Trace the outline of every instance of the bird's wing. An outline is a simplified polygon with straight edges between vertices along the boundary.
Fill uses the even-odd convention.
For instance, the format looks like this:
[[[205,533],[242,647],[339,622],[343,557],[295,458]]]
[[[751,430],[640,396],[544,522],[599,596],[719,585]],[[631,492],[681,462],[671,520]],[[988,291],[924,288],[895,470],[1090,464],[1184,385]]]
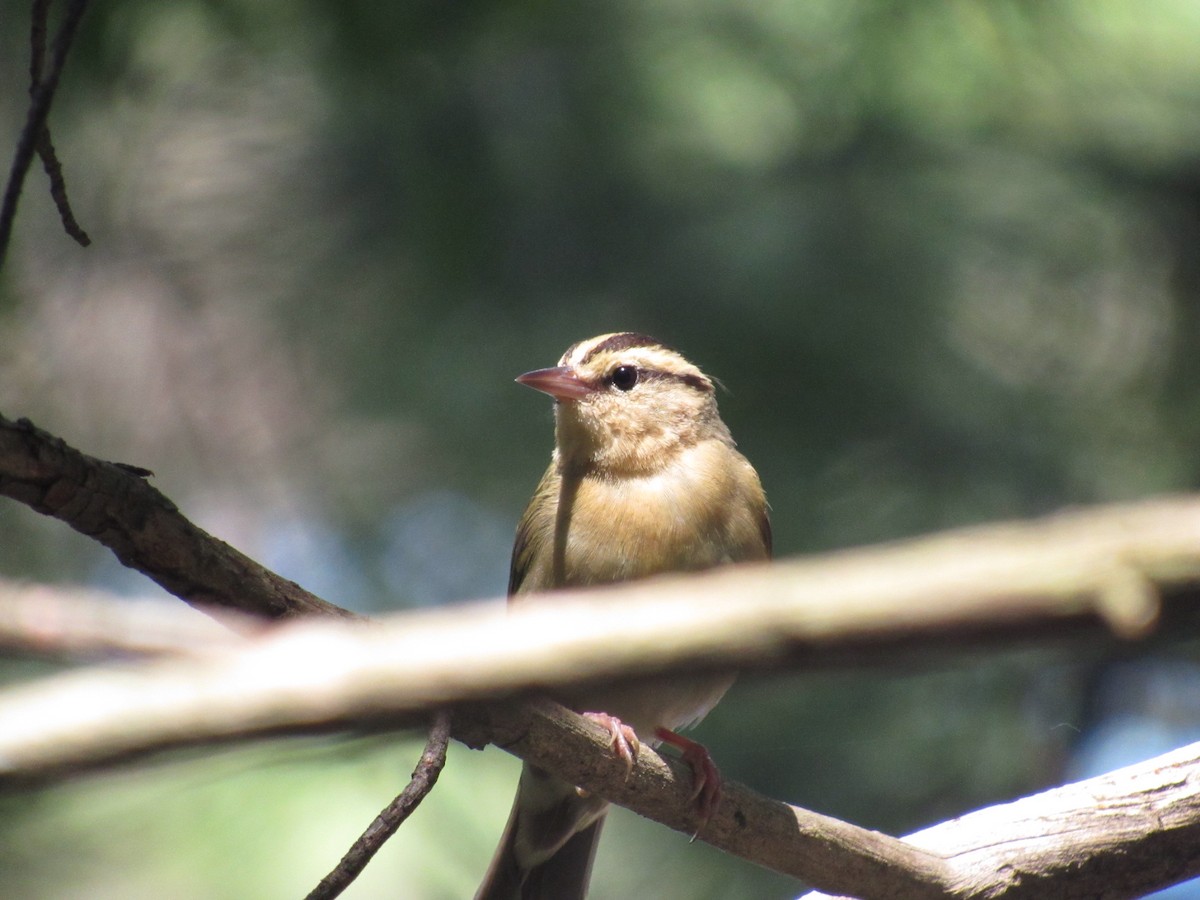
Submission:
[[[551,501],[558,490],[559,476],[553,461],[544,474],[518,525],[511,558],[508,591],[510,597],[521,591],[539,553],[552,552],[552,534],[554,510],[557,504]],[[550,534],[545,533],[549,526]]]

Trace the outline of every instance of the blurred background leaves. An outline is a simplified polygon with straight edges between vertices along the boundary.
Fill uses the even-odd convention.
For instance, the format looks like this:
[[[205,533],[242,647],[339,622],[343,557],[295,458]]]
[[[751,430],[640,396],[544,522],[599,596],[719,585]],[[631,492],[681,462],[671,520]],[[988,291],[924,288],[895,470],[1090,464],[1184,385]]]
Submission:
[[[870,2],[408,3],[127,2],[90,8],[50,118],[76,210],[96,244],[84,252],[61,234],[38,171],[27,184],[9,264],[0,275],[0,411],[31,419],[90,453],[154,469],[158,485],[202,526],[332,601],[368,612],[501,594],[512,530],[552,447],[548,405],[510,379],[555,360],[569,343],[602,331],[640,329],[674,344],[727,385],[722,412],[768,487],[780,555],[862,544],[934,529],[1197,487],[1200,179],[1200,9],[1185,0]],[[1196,648],[1180,641],[1128,660],[1102,648],[1029,648],[976,660],[950,655],[900,668],[744,680],[699,731],[730,778],[822,811],[895,832],[1195,739]],[[0,880],[23,896],[294,897],[310,888],[405,779],[418,751],[414,742],[362,741],[274,745],[107,776],[3,802]],[[499,753],[458,750],[432,799],[348,896],[461,897],[469,894],[505,818],[516,766]],[[788,897],[800,888],[622,814],[607,832],[593,896]],[[0,504],[0,573],[147,593],[152,587],[84,539],[14,503]],[[25,105],[27,5],[0,0],[0,146],[14,147]]]

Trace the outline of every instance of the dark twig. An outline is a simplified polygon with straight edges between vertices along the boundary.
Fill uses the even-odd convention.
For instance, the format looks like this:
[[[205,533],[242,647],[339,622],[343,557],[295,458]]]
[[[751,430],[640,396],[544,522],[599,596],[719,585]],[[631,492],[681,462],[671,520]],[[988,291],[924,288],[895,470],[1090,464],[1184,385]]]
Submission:
[[[20,135],[0,209],[0,267],[6,256],[21,191],[34,155],[40,151],[51,180],[51,189],[67,230],[77,240],[87,237],[75,222],[66,203],[65,187],[53,148],[46,133],[46,124],[50,108],[70,47],[87,4],[87,0],[70,0],[50,50],[50,67],[44,74],[46,22],[49,0],[35,0],[33,7],[33,24],[31,28],[31,101],[25,125]]]
[[[447,711],[440,710],[435,713],[426,746],[408,784],[402,793],[385,808],[351,847],[334,869],[308,894],[306,900],[329,900],[339,896],[357,877],[378,851],[422,801],[435,784],[445,763],[451,728],[451,717]]]
[[[78,223],[71,208],[67,192],[61,164],[58,158],[47,127],[42,133],[37,145],[37,150],[45,171],[50,181],[50,192],[60,216],[60,220],[66,233],[83,247],[89,246],[92,242],[89,236]]]
[[[41,81],[45,58],[48,14],[51,0],[33,0],[31,12],[31,36],[30,81],[31,94],[34,87]]]
[[[82,246],[90,246],[90,238],[78,223],[70,206],[61,165],[52,141],[48,123],[41,131],[36,148],[50,182],[50,190],[65,231]],[[50,0],[34,0],[32,12],[30,72],[30,89],[31,97],[42,78],[46,47],[47,20]]]

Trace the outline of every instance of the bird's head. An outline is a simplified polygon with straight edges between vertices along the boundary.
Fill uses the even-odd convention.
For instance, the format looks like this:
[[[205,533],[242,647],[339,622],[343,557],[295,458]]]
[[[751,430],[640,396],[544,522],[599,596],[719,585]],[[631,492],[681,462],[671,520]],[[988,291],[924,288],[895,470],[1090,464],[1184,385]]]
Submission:
[[[567,471],[591,471],[601,474],[648,474],[665,468],[680,449],[713,437],[731,443],[729,432],[719,417],[712,380],[674,349],[646,335],[630,332],[604,334],[575,344],[566,351],[556,367],[529,372],[515,379],[520,383],[553,396],[556,402],[556,451],[560,466]]]

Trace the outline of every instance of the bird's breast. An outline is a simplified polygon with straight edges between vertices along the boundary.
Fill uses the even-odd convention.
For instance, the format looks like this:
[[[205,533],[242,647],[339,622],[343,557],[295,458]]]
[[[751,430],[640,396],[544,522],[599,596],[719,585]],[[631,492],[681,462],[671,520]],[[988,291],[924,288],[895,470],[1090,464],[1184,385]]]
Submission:
[[[762,500],[754,473],[738,454],[723,443],[710,447],[698,447],[655,474],[632,477],[585,476],[562,480],[554,539],[558,549],[554,578],[557,586],[580,586],[635,579],[667,572],[698,570],[730,562],[761,557],[761,538],[754,522],[754,503]],[[748,491],[740,463],[754,482]]]

